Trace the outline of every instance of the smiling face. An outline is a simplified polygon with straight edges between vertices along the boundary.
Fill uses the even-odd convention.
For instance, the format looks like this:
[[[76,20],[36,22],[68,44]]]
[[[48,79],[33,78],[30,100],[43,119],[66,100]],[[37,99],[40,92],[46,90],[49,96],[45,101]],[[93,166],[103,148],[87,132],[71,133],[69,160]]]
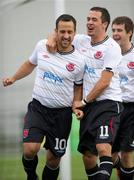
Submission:
[[[59,51],[68,52],[72,50],[72,46],[71,44],[75,35],[76,31],[75,30],[74,23],[71,21],[59,21],[58,25],[55,31],[56,31],[57,35],[57,43],[58,49]]]
[[[95,41],[100,41],[104,39],[106,31],[107,23],[108,22],[102,22],[102,13],[98,11],[92,11],[92,9],[89,13],[88,17],[87,18],[87,34]]]
[[[130,42],[130,38],[132,34],[132,32],[127,32],[125,29],[125,25],[123,24],[113,24],[112,27],[112,35],[114,40],[122,47],[127,43],[129,43]]]
[[[129,17],[125,16],[120,16],[118,17],[117,17],[113,20],[112,25],[112,35],[114,40],[120,45],[122,52],[123,53],[127,52],[132,46],[131,39],[132,39],[134,26],[133,22]]]

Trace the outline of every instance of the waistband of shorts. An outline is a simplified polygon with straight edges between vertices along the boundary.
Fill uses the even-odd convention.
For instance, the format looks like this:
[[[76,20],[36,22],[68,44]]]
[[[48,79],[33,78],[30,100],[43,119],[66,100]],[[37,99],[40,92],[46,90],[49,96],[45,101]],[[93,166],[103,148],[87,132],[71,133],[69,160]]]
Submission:
[[[134,102],[123,102],[123,105],[134,105]]]
[[[96,102],[96,100],[90,103],[87,103],[88,106],[88,104],[91,105],[89,104],[94,104],[106,102],[110,102],[121,103],[122,105],[122,102],[121,101],[117,101],[109,99],[104,99],[102,100],[97,100]]]
[[[43,105],[37,100],[36,100],[34,97],[32,101],[37,104],[48,110],[53,111],[57,111],[70,110],[72,111],[72,107],[68,107],[56,108],[50,108]]]

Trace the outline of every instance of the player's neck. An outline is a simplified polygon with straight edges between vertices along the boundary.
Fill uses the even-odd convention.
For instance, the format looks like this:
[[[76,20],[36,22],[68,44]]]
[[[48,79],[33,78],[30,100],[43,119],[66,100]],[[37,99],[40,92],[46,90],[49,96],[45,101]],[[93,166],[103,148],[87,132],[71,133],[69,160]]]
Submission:
[[[129,43],[126,43],[121,46],[122,54],[126,53],[132,48],[133,44],[131,42],[127,42]]]
[[[104,42],[102,41],[104,41],[108,38],[107,34],[102,35],[104,36],[98,36],[94,37],[96,36],[92,37],[91,38],[91,44],[98,44],[99,42],[99,44]]]
[[[59,53],[69,53],[74,51],[74,46],[72,45],[66,48],[58,47],[57,50]]]

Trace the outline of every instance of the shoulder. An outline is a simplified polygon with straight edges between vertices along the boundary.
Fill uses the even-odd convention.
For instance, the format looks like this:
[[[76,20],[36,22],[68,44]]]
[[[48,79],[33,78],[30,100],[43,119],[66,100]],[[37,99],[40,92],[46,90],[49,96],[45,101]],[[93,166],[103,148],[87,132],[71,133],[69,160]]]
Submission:
[[[91,42],[91,38],[87,35],[83,34],[79,34],[75,35],[73,42],[73,45],[78,49],[81,47],[89,46],[90,42]]]
[[[46,45],[47,39],[41,39],[43,40],[39,40],[37,43],[37,46],[42,46]]]
[[[89,36],[85,34],[76,34],[74,38],[76,40],[88,40],[89,41],[91,39],[90,36]]]
[[[116,55],[114,56],[119,55],[121,56],[121,49],[119,45],[115,40],[110,37],[107,39],[108,40],[104,42],[106,43],[102,44],[105,46],[105,50],[107,53],[108,54],[114,54],[111,56]]]
[[[119,45],[113,38],[109,37],[108,41],[107,41],[109,48],[111,48],[118,49],[120,52],[121,49]]]
[[[41,39],[43,40],[39,40],[36,44],[36,50],[44,50],[46,46],[47,39]]]

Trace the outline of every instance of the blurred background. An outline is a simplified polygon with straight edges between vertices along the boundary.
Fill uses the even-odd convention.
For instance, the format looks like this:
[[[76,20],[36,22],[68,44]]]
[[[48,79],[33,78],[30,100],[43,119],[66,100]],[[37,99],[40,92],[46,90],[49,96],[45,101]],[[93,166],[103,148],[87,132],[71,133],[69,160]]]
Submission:
[[[22,128],[24,115],[27,109],[27,105],[31,98],[32,91],[34,80],[35,72],[28,77],[19,81],[12,86],[5,88],[2,85],[2,78],[12,75],[23,62],[29,58],[38,40],[48,37],[55,27],[55,20],[60,14],[65,13],[72,14],[77,20],[77,33],[86,33],[86,18],[91,7],[96,6],[106,7],[109,11],[111,15],[111,21],[117,16],[125,15],[128,16],[134,20],[134,13],[133,9],[134,5],[134,0],[0,0],[0,180],[22,180],[26,179],[23,170],[21,163],[22,139]],[[73,126],[70,139],[71,157],[71,166],[72,180],[82,180],[86,179],[84,170],[80,154],[77,151],[78,133],[79,123],[74,116]],[[44,158],[44,151],[41,149],[40,155],[41,159],[39,164],[38,171],[42,170]],[[110,25],[108,32],[109,35],[111,35]]]

